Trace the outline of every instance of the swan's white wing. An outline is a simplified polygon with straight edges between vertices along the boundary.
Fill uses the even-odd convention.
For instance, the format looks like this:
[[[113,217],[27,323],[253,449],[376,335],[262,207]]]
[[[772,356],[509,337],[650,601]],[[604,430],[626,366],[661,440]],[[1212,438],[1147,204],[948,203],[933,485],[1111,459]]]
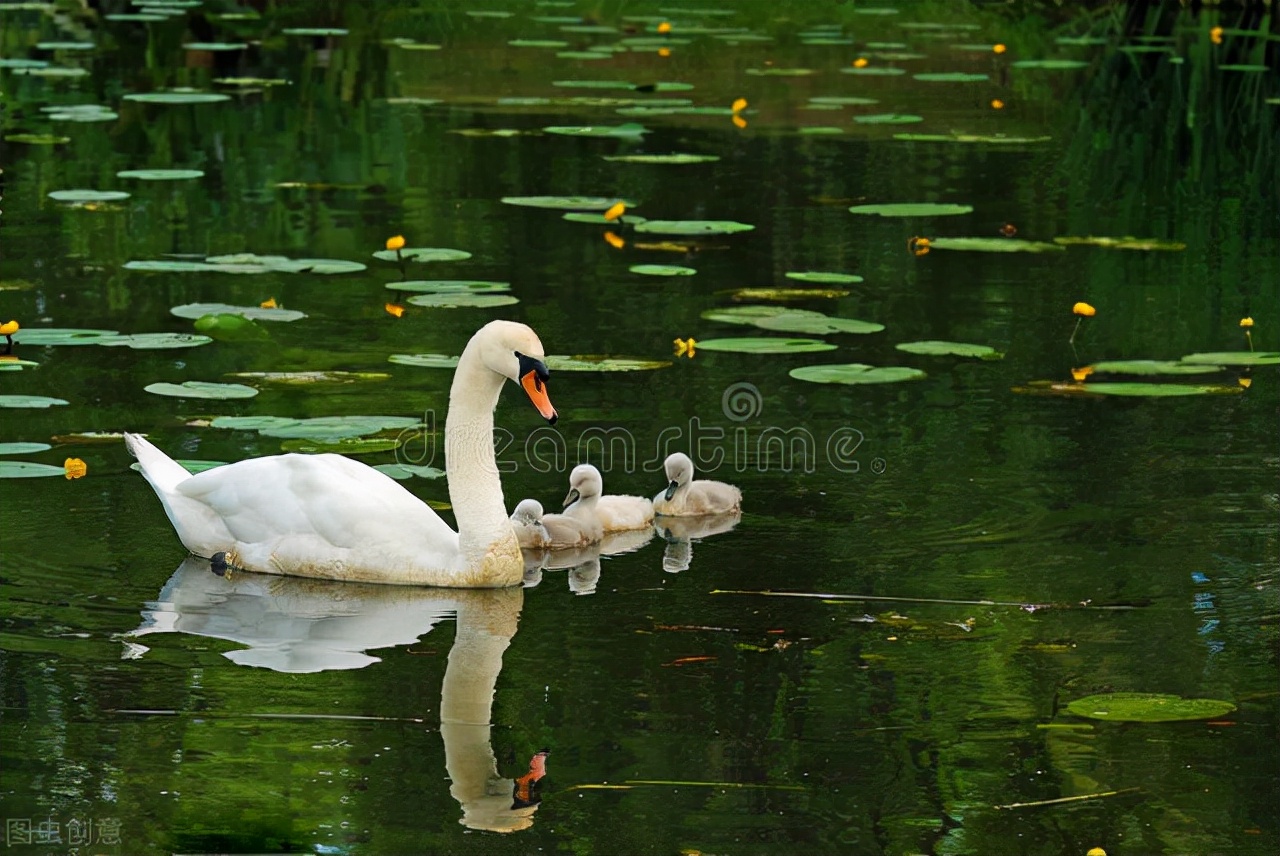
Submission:
[[[207,505],[222,521],[240,544],[258,544],[292,538],[304,538],[347,549],[384,549],[394,544],[444,556],[457,554],[458,535],[426,504],[383,473],[337,454],[287,454],[243,461],[197,474],[179,484],[176,492]]]

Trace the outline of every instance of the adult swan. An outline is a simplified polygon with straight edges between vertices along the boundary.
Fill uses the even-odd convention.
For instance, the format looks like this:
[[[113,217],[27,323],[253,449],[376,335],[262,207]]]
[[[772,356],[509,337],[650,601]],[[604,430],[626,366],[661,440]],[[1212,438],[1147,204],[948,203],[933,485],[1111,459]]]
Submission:
[[[505,378],[520,384],[543,417],[554,424],[557,416],[547,394],[543,347],[534,331],[522,324],[494,320],[474,334],[460,357],[451,388],[445,430],[445,458],[450,498],[460,530],[455,533],[433,510],[391,478],[366,465],[336,454],[286,454],[245,460],[193,475],[138,434],[126,434],[126,443],[161,502],[183,545],[194,555],[209,558],[224,552],[226,565],[250,571],[349,581],[469,588],[487,588],[521,584],[524,562],[505,505],[494,453],[493,413]]]

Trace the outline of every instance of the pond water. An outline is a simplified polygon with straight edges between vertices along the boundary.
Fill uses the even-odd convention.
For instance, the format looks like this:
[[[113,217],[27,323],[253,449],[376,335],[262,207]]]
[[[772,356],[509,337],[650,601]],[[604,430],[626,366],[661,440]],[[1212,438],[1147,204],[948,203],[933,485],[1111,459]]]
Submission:
[[[550,2],[227,5],[0,5],[4,210],[0,223],[0,320],[21,323],[0,396],[45,396],[65,404],[4,407],[0,443],[50,444],[0,458],[56,467],[81,458],[83,478],[0,478],[3,622],[0,802],[11,852],[620,853],[1179,853],[1262,854],[1280,851],[1277,661],[1277,310],[1280,306],[1275,21],[1141,11],[1016,17],[975,3],[723,4],[726,9]],[[673,523],[581,553],[531,561],[524,589],[443,591],[214,573],[185,552],[115,432],[142,431],[176,459],[221,462],[340,443],[370,465],[444,465],[438,442],[452,371],[393,355],[457,355],[475,330],[495,317],[531,324],[550,353],[657,361],[637,371],[551,369],[554,431],[510,388],[495,413],[505,496],[558,508],[574,463],[599,464],[608,492],[653,495],[667,483],[658,463],[668,450],[694,453],[705,475],[743,488],[741,520]],[[43,342],[40,328],[211,335],[213,342],[175,349]],[[1112,721],[1116,692],[1226,701],[1180,722]],[[401,421],[273,437],[216,417],[363,417]],[[504,198],[552,195],[628,201],[622,223],[572,222],[563,209],[506,204]],[[793,369],[847,363],[914,369],[876,384],[814,384]],[[220,400],[151,394],[149,384],[242,383],[254,397]],[[372,256],[395,236],[470,257],[401,264]],[[753,230],[694,236],[648,231],[635,219],[734,221]],[[814,339],[835,349],[770,353],[718,349],[714,339]],[[192,304],[271,304],[306,317],[246,324]],[[932,339],[992,347],[1001,359],[911,353],[895,346]],[[400,472],[406,486],[451,519],[445,480]],[[188,88],[229,98],[161,104],[129,96]],[[958,208],[890,217],[850,208],[929,202]],[[457,286],[388,289],[403,280],[495,282],[458,300]],[[847,332],[786,309],[871,322],[878,332]],[[1157,375],[1105,370],[1106,360],[1164,360]],[[129,196],[68,203],[51,193],[120,190]],[[712,157],[683,164],[628,159],[674,152]],[[646,276],[635,265],[679,265],[693,275]],[[761,326],[713,312],[750,306]],[[127,170],[195,170],[154,180]]]

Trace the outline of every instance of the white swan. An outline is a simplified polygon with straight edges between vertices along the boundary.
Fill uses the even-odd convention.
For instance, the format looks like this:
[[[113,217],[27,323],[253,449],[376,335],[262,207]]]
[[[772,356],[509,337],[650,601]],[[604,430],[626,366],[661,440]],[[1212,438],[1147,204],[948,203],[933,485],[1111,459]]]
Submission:
[[[570,474],[570,491],[565,500],[565,514],[572,516],[582,500],[582,489],[574,487],[575,483],[586,486],[596,494],[595,513],[605,533],[634,530],[647,528],[654,520],[653,503],[647,498],[625,495],[604,495],[602,477],[598,469],[591,464],[580,464]]]
[[[722,482],[707,480],[694,480],[694,466],[692,460],[684,453],[674,453],[666,458],[664,465],[665,473],[670,481],[668,487],[653,498],[654,511],[660,516],[694,516],[724,513],[739,510],[741,506],[741,491],[736,487]]]
[[[460,531],[454,532],[432,509],[391,478],[365,465],[336,454],[287,454],[246,460],[193,475],[138,434],[126,434],[126,442],[159,498],[182,543],[194,554],[208,558],[224,552],[226,564],[249,571],[350,581],[473,588],[520,585],[524,563],[506,510],[493,445],[493,412],[505,378],[519,383],[542,415],[554,424],[557,415],[547,395],[543,348],[536,334],[524,324],[494,320],[474,334],[460,357],[451,388],[445,430],[445,456],[450,498]]]

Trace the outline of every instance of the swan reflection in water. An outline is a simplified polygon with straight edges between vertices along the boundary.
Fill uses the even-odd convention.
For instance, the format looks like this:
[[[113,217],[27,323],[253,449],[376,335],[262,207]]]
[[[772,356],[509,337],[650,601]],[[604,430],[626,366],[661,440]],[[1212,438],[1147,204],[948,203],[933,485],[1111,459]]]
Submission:
[[[537,783],[544,771],[545,753],[535,755],[528,773],[516,780],[499,777],[491,740],[491,717],[494,692],[504,653],[517,629],[524,594],[520,587],[474,590],[348,583],[249,573],[220,577],[211,572],[209,560],[192,557],[182,563],[143,614],[143,623],[130,637],[175,632],[230,641],[248,647],[223,654],[233,662],[290,674],[362,668],[380,660],[365,651],[411,644],[441,621],[456,616],[456,632],[441,687],[440,729],[451,793],[462,808],[461,824],[474,829],[509,833],[531,827],[538,803]]]
[[[691,517],[660,516],[655,519],[654,529],[667,543],[664,551],[663,564],[664,571],[674,573],[688,570],[692,561],[692,542],[730,531],[737,525],[741,518],[741,511],[735,510],[719,514]]]
[[[643,547],[653,539],[654,530],[648,528],[607,533],[599,542],[578,547],[552,550],[523,550],[525,563],[524,588],[532,588],[541,582],[544,570],[568,570],[568,583],[570,591],[578,595],[592,594],[596,590],[602,571],[600,558],[633,552]]]

